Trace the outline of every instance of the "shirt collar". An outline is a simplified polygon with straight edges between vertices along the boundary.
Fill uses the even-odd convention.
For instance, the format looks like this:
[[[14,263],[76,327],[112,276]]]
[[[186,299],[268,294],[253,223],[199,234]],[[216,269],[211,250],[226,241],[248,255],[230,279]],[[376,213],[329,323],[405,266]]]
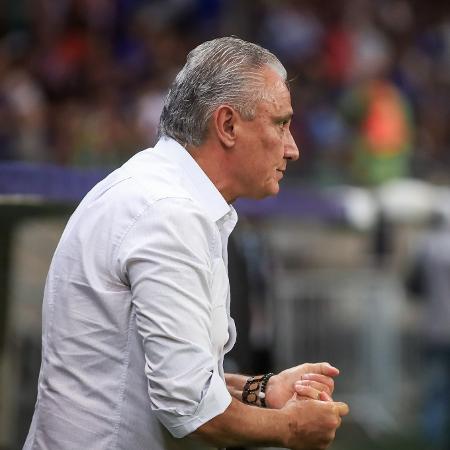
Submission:
[[[165,156],[171,161],[180,166],[183,171],[186,175],[189,181],[188,189],[194,200],[198,202],[212,220],[216,222],[229,213],[232,217],[236,216],[234,208],[228,204],[216,187],[185,148],[175,140],[169,137],[163,136],[154,147],[153,151]]]

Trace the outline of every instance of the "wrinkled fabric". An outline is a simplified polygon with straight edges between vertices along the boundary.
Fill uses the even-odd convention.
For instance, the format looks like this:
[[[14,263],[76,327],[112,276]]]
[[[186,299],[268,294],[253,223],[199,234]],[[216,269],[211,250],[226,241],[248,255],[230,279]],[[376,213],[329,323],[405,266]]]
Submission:
[[[223,357],[235,342],[235,327],[230,315],[227,267],[227,241],[237,221],[236,212],[226,201],[185,149],[173,140],[164,137],[155,147],[139,153],[93,188],[82,201],[70,219],[55,252],[48,275],[44,296],[42,361],[36,406],[25,449],[121,449],[128,450],[199,449],[208,447],[185,436],[226,409],[232,400],[224,382]]]

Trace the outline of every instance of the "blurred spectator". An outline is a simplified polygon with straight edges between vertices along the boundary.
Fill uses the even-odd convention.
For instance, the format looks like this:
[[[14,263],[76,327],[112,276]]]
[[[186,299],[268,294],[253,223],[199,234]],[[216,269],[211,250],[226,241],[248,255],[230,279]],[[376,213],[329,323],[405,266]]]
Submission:
[[[137,123],[138,131],[143,141],[150,145],[154,144],[156,142],[159,120],[163,107],[165,95],[164,90],[155,85],[148,85],[139,96],[139,99],[137,103]]]
[[[436,213],[432,218],[430,228],[420,244],[408,282],[409,291],[423,298],[424,302],[423,334],[425,339],[425,372],[427,376],[427,389],[425,395],[426,402],[424,409],[424,432],[427,442],[432,450],[447,450],[450,446],[450,298],[450,222],[448,217],[440,213]]]
[[[283,61],[294,65],[303,62],[320,50],[323,31],[323,26],[315,15],[304,2],[286,1],[281,3],[273,3],[269,8],[266,14],[266,20],[262,23],[261,36],[261,40],[274,49]]]
[[[0,153],[4,159],[40,160],[44,159],[47,148],[45,140],[46,104],[43,91],[39,83],[28,69],[27,60],[29,44],[26,35],[18,32],[9,35],[0,41],[0,115],[2,119],[0,127],[0,141],[2,145]]]
[[[387,80],[379,78],[371,80],[359,85],[347,92],[344,102],[344,108],[347,115],[354,124],[354,133],[352,145],[353,152],[352,159],[352,178],[357,182],[370,185],[382,183],[391,179],[409,176],[409,159],[412,143],[409,108],[406,100],[397,88]]]

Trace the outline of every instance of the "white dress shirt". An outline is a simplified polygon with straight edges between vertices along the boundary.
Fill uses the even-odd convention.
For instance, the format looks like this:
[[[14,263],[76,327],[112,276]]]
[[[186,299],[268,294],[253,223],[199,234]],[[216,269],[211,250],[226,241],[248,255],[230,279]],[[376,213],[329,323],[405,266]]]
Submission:
[[[194,449],[210,448],[185,436],[227,408],[232,399],[224,383],[223,356],[235,343],[235,326],[229,314],[229,285],[227,273],[227,241],[237,221],[236,213],[185,149],[172,139],[162,138],[154,148],[140,152],[94,187],[83,200],[70,219],[55,252],[48,275],[44,296],[42,361],[36,406],[25,449],[78,450],[139,450]]]

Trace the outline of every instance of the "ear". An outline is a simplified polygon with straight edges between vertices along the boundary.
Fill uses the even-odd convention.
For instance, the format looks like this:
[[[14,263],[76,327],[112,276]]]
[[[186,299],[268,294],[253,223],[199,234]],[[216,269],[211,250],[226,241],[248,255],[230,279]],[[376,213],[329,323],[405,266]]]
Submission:
[[[229,148],[233,147],[235,143],[236,137],[235,129],[235,125],[237,117],[237,112],[231,107],[227,105],[220,105],[215,111],[213,115],[213,126],[215,130],[217,137],[224,147]]]

